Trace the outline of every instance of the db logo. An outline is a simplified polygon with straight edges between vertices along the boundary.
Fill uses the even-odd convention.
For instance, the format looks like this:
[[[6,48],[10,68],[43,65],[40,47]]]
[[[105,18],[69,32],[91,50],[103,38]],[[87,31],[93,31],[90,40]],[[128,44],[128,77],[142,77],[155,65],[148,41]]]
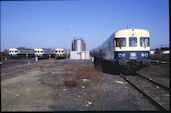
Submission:
[[[119,53],[118,56],[119,57],[125,57],[125,53],[121,54],[123,53]]]
[[[144,57],[148,57],[148,53],[142,53],[141,56]]]

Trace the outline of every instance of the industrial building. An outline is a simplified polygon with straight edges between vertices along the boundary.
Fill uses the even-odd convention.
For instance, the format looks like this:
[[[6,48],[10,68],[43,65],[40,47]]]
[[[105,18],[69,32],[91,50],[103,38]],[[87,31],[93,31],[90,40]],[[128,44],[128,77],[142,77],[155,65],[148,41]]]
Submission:
[[[86,60],[90,59],[90,52],[88,51],[86,51],[86,44],[84,40],[82,39],[74,39],[72,42],[72,51],[70,51],[70,59],[79,60]]]

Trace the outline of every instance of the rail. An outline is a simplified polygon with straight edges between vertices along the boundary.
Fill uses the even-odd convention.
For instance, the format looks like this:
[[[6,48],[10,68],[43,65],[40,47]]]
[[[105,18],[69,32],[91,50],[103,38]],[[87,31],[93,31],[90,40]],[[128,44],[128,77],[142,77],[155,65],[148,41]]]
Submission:
[[[165,100],[167,99],[164,100],[160,99],[158,99],[156,95],[156,99],[154,95],[153,96],[151,92],[151,95],[149,91],[148,92],[149,89],[148,90],[144,89],[141,87],[140,88],[140,84],[134,82],[129,79],[128,76],[122,75],[123,74],[119,75],[129,83],[140,92],[146,96],[150,101],[153,105],[154,105],[160,110],[165,111],[169,111],[169,105],[170,107],[169,103],[170,101],[169,100],[169,96],[168,99],[168,104]],[[164,92],[168,92],[165,94],[169,94],[169,93],[168,89],[167,91],[162,91]],[[156,88],[157,86],[157,88],[161,86],[162,85],[156,86],[156,83],[155,86]],[[153,84],[154,84],[154,82],[149,81]],[[148,81],[150,80],[145,79]],[[137,79],[136,81],[138,81]],[[147,87],[149,88],[151,87]],[[153,89],[152,91],[154,91]],[[161,93],[160,95],[162,95]]]

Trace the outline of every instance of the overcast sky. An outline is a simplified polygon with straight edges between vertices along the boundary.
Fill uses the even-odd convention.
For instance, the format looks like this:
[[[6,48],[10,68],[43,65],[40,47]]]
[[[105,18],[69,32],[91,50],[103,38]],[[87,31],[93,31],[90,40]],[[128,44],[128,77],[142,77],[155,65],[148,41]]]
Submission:
[[[66,0],[64,1],[61,0],[57,1],[16,1],[12,2],[10,1],[6,2],[1,0],[1,49],[5,49],[14,48],[22,46],[32,48],[56,48],[60,47],[65,48],[71,48],[71,42],[74,37],[79,38],[83,38],[86,42],[87,50],[91,50],[99,45],[113,33],[121,29],[127,28],[127,24],[129,28],[137,28],[149,30],[150,34],[151,41],[150,43],[152,48],[160,47],[160,44],[169,44],[169,0]]]

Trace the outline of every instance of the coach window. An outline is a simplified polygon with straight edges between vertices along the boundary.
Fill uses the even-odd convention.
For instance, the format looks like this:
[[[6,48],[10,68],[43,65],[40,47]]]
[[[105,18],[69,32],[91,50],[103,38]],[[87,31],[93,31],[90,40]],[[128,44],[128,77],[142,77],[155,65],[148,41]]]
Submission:
[[[149,47],[149,38],[147,37],[141,37],[140,40],[140,46],[143,47]]]
[[[120,47],[121,48],[122,47],[126,47],[126,38],[115,38],[115,47]]]
[[[43,53],[43,51],[40,52]]]
[[[132,47],[136,47],[137,45],[137,38],[135,37],[130,37],[129,40],[129,46]]]

